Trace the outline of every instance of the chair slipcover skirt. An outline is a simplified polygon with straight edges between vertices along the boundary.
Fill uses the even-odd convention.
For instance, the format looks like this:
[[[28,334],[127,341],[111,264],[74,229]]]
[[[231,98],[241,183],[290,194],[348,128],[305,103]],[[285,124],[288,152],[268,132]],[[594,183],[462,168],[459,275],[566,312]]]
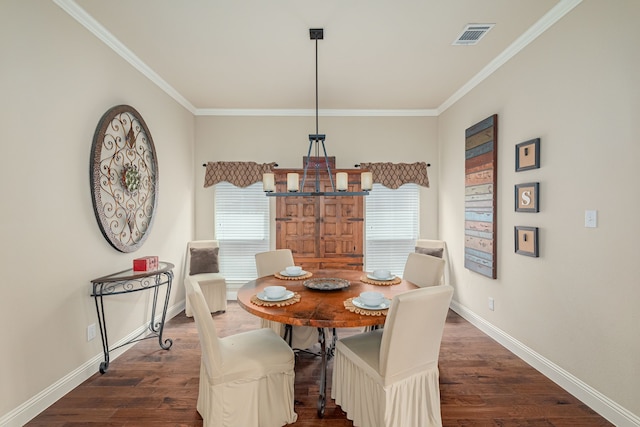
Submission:
[[[199,392],[196,407],[203,419],[203,427],[279,427],[295,422],[298,416],[294,411],[294,353],[284,341],[270,329],[253,330],[221,338],[217,336],[214,323],[200,288],[197,284],[187,280],[187,295],[192,305],[202,353],[199,382]]]
[[[440,345],[447,313],[454,289],[446,284],[413,290],[394,296],[385,321],[385,328],[340,339],[336,344],[332,389],[332,397],[353,421],[355,426],[395,427],[402,426],[437,427],[442,426],[440,404],[438,360]]]
[[[377,372],[379,345],[365,350],[367,366],[358,366],[346,354],[352,353],[348,345],[365,344],[368,348],[372,343],[357,343],[359,336],[343,338],[336,343],[339,350],[335,354],[331,396],[353,422],[355,426],[370,427],[368,426],[392,427],[403,426],[442,427],[440,406],[439,383],[439,372],[436,365],[429,369],[423,367],[416,372],[385,386],[383,380]],[[381,335],[381,330],[373,332]],[[350,338],[356,339],[350,343]]]
[[[207,376],[205,367],[201,365],[200,383],[197,409],[204,421],[204,425],[213,427],[232,426],[252,426],[271,427],[294,423],[297,419],[297,415],[294,411],[294,373],[291,364],[284,364],[260,358],[268,352],[258,354],[254,354],[255,358],[236,358],[234,365],[234,372],[225,373],[221,383],[211,382]],[[281,339],[265,328],[248,334],[239,334],[221,339],[223,348],[229,346],[235,348],[234,353],[241,347],[276,348],[273,344],[274,338],[280,345]],[[265,374],[264,369],[269,369]]]

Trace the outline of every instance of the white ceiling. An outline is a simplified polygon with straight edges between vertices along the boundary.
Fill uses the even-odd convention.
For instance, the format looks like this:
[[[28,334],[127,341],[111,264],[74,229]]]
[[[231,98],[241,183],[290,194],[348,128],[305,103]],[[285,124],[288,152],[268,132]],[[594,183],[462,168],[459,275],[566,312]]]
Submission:
[[[315,110],[315,42],[309,38],[309,28],[324,28],[324,39],[318,41],[319,109],[366,113],[436,115],[515,54],[582,0],[214,0],[52,0],[195,114],[227,114],[238,109],[249,115],[259,110],[308,111]],[[495,25],[476,46],[452,46],[453,42],[468,23],[491,23]]]

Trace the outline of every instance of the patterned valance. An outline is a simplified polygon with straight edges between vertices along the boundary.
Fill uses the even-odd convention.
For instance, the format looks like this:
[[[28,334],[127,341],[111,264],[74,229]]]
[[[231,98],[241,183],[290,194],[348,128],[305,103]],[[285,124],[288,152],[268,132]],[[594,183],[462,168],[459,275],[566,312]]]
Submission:
[[[381,184],[391,189],[396,189],[407,183],[415,183],[424,187],[429,187],[429,182],[427,172],[427,165],[425,162],[407,163],[396,163],[382,162],[380,163],[361,163],[361,168],[369,170],[372,174],[373,182]]]
[[[226,181],[238,187],[243,188],[248,186],[254,183],[262,181],[262,177],[263,173],[271,172],[271,169],[275,166],[275,162],[259,164],[254,162],[207,162],[204,184],[205,188],[209,187],[220,182]]]

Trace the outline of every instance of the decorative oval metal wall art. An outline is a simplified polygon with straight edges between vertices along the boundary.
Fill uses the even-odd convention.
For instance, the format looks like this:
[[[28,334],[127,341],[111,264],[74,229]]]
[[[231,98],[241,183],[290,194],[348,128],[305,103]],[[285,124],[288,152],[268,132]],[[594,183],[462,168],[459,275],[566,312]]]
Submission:
[[[133,107],[126,105],[119,105],[108,110],[100,119],[94,135],[91,153],[90,171],[91,189],[94,212],[102,233],[108,242],[116,249],[122,252],[133,252],[142,246],[150,232],[158,200],[158,167],[155,149],[149,129],[141,116]]]

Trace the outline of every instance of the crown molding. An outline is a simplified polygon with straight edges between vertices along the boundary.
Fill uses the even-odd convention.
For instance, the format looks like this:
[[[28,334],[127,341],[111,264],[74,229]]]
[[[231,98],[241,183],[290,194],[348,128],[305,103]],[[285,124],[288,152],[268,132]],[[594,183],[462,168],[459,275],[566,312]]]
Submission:
[[[463,97],[493,73],[550,27],[562,18],[574,8],[582,2],[582,0],[562,0],[524,33],[519,37],[499,55],[470,80],[453,94],[453,95],[437,108],[437,115],[441,114]]]
[[[361,110],[339,109],[319,109],[317,115],[327,117],[434,117],[438,114],[436,110],[430,109],[382,110]],[[197,116],[269,116],[300,117],[315,116],[316,113],[314,109],[197,109],[194,114]]]
[[[328,109],[319,111],[319,115],[330,117],[437,117],[462,98],[549,28],[582,2],[582,0],[562,0],[499,55],[466,83],[436,109],[380,110],[334,110]],[[196,108],[183,96],[148,66],[104,27],[91,16],[73,0],[51,0],[56,4],[144,75],[177,102],[193,114],[197,116],[311,116],[315,115],[315,110],[303,109],[203,109]]]
[[[152,69],[147,65],[103,26],[90,15],[73,0],[51,0],[61,8],[120,56],[155,84],[177,102],[193,114],[195,114],[196,108],[174,88],[163,79]]]

